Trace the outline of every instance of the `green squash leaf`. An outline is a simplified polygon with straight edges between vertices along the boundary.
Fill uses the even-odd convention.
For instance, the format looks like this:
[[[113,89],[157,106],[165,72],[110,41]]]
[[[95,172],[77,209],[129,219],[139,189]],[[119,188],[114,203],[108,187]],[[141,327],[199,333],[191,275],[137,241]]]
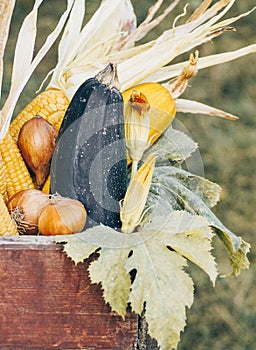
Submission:
[[[249,266],[249,262],[247,258],[247,254],[251,246],[240,238],[242,237],[238,237],[221,223],[219,219],[214,215],[210,208],[216,201],[215,195],[214,184],[208,183],[209,186],[200,186],[195,187],[191,186],[191,179],[195,180],[195,176],[183,170],[173,167],[159,167],[155,169],[153,183],[149,197],[149,202],[151,206],[157,205],[159,196],[163,201],[168,201],[173,210],[186,210],[192,214],[196,214],[202,216],[207,220],[208,224],[212,226],[220,239],[222,240],[229,254],[233,270],[230,274],[238,275],[241,269],[248,268]],[[202,185],[204,181],[201,182]]]
[[[119,234],[118,232],[109,227],[101,225],[86,230],[78,234],[66,235],[55,236],[55,242],[60,244],[64,242],[64,247],[63,251],[76,263],[82,262],[86,259],[93,253],[97,251],[101,248],[118,249],[124,245],[122,241],[124,236]],[[128,245],[127,249],[129,249],[129,242],[127,242]]]
[[[106,301],[111,305],[112,310],[116,312],[123,317],[125,316],[129,297],[130,291],[131,280],[130,275],[126,270],[125,263],[129,253],[129,249],[124,248],[120,247],[120,249],[102,248],[100,254],[100,258],[90,265],[89,270],[92,283],[101,283],[103,288],[103,296]],[[104,270],[104,274],[102,273]]]
[[[177,253],[169,251],[161,241],[156,242],[156,238],[148,239],[145,231],[143,235],[144,240],[144,244],[138,245],[133,251],[133,255],[127,260],[127,267],[129,270],[136,269],[137,272],[135,280],[132,285],[130,300],[132,309],[137,313],[142,313],[144,302],[146,303],[146,317],[150,336],[155,338],[162,349],[169,349],[176,348],[180,337],[180,332],[185,328],[186,313],[185,315],[186,307],[191,307],[193,300],[193,284],[191,278],[182,270],[186,264],[186,260]]]
[[[231,265],[233,269],[228,275],[237,276],[240,274],[241,269],[248,269],[250,264],[249,259],[248,261],[247,255],[250,251],[251,246],[240,237],[238,237],[240,240],[240,244],[239,246],[236,250],[233,243],[232,237],[229,233],[229,229],[227,232],[219,229],[215,225],[214,229],[218,236],[220,238],[229,254],[230,260]]]
[[[83,262],[86,259],[99,248],[98,246],[83,244],[80,243],[83,242],[83,235],[81,234],[73,234],[73,235],[66,236],[68,235],[55,236],[55,242],[60,244],[65,243],[64,246],[63,250],[77,265],[79,262]]]
[[[197,143],[196,143],[188,136],[184,133],[178,130],[173,129],[172,124],[168,128],[161,136],[144,154],[142,160],[145,161],[149,154],[153,153],[157,155],[156,166],[162,165],[166,165],[172,163],[181,163],[191,155],[198,147]]]
[[[173,212],[165,216],[156,216],[152,222],[141,228],[141,231],[130,234],[123,234],[103,225],[94,227],[78,234],[56,237],[56,242],[64,244],[64,251],[76,262],[82,261],[90,256],[93,252],[97,251],[98,257],[90,263],[89,273],[92,283],[102,283],[104,301],[114,310],[124,318],[128,302],[134,312],[141,314],[146,304],[146,319],[151,337],[155,338],[162,349],[171,349],[176,348],[180,337],[180,332],[184,330],[186,322],[186,308],[191,306],[193,301],[193,281],[184,270],[188,260],[192,261],[203,269],[210,277],[214,284],[217,273],[214,259],[211,254],[211,239],[213,235],[204,218],[192,215],[185,211]]]
[[[155,217],[149,225],[145,226],[144,230],[149,230],[149,232],[153,232],[160,231],[161,241],[182,256],[196,264],[208,274],[213,284],[214,284],[218,273],[216,267],[216,263],[214,258],[211,254],[212,247],[211,242],[213,234],[208,224],[206,219],[196,215],[191,215],[185,211],[174,211],[167,216]],[[161,208],[158,206],[158,212],[161,212]]]
[[[207,206],[211,208],[215,206],[219,200],[220,196],[221,188],[218,184],[212,182],[200,176],[191,173],[185,170],[172,166],[162,166],[156,168],[154,174],[155,177],[154,182],[155,183],[159,180],[161,184],[166,185],[168,188],[170,185],[170,191],[172,188],[168,181],[175,181],[183,187],[180,188],[185,188],[187,189],[204,202]]]

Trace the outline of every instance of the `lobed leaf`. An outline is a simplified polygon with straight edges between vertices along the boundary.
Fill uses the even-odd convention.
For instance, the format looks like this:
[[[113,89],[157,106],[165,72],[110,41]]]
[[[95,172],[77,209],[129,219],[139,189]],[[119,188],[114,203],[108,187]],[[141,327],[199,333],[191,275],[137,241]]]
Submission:
[[[66,235],[55,236],[55,243],[65,243],[64,248],[64,252],[76,263],[82,262],[86,259],[93,253],[100,248],[118,249],[125,246],[128,249],[133,242],[127,242],[123,240],[126,235],[121,235],[116,231],[109,227],[101,225],[86,230],[78,234]]]
[[[103,290],[103,296],[106,301],[111,305],[112,310],[116,312],[123,317],[125,316],[126,312],[127,305],[129,298],[131,281],[130,274],[126,270],[125,264],[129,253],[129,249],[120,247],[120,249],[106,248],[102,248],[100,252],[100,256],[94,263],[90,265],[89,270],[90,276],[92,283],[101,283]],[[104,274],[102,273],[104,270]]]
[[[201,200],[206,206],[210,208],[216,205],[219,200],[221,189],[219,185],[208,180],[200,176],[191,173],[185,170],[172,166],[160,166],[156,168],[153,179],[153,184],[154,182],[153,188],[159,185],[161,188],[166,189],[171,192],[173,191],[174,196],[179,203],[180,203],[178,209],[186,209],[185,206],[190,207],[189,201],[193,202],[197,200],[197,198]]]
[[[127,267],[128,271],[135,269],[137,271],[135,280],[131,286],[130,301],[132,309],[137,313],[141,313],[145,302],[146,308],[146,317],[150,336],[155,338],[162,349],[169,349],[176,348],[180,336],[180,332],[185,328],[186,311],[186,307],[191,307],[193,300],[193,283],[191,279],[182,269],[186,264],[186,260],[181,256],[174,252],[170,252],[160,240],[155,236],[149,240],[145,231],[143,234],[144,244],[134,247],[133,254],[127,261]]]
[[[221,230],[216,226],[213,227],[213,228],[223,243],[228,253],[229,253],[230,261],[233,270],[227,275],[238,276],[240,273],[241,269],[248,269],[250,264],[249,259],[248,261],[247,255],[249,252],[251,247],[249,243],[246,242],[240,237],[237,238],[241,241],[237,249],[234,245],[234,240],[232,239],[232,235],[228,232]]]
[[[168,200],[173,210],[185,210],[195,215],[199,215],[207,219],[208,224],[212,226],[224,244],[229,254],[233,270],[231,274],[239,275],[241,269],[248,268],[249,266],[249,262],[247,256],[250,246],[249,244],[245,242],[222,224],[220,220],[214,215],[210,208],[205,196],[205,192],[201,190],[196,191],[188,186],[177,178],[175,174],[180,174],[180,169],[176,170],[170,167],[158,167],[156,170],[151,191],[149,195],[155,197],[150,199],[151,203],[153,202],[157,205],[159,195],[164,201]],[[185,178],[189,184],[189,178],[191,174],[188,173]]]
[[[155,231],[159,231],[159,235],[161,240],[165,245],[170,247],[179,254],[197,265],[208,274],[213,284],[215,284],[215,281],[218,274],[215,260],[211,253],[212,248],[211,241],[213,234],[206,219],[196,215],[192,215],[185,211],[175,211],[166,216],[154,216],[153,221],[143,230]],[[161,207],[159,206],[157,211],[161,213]]]
[[[180,131],[176,130],[170,125],[165,132],[161,136],[144,154],[142,160],[144,161],[150,153],[154,153],[156,156],[156,166],[170,164],[170,162],[174,162],[181,163],[187,159],[197,148],[198,146],[191,138],[184,133]]]
[[[103,225],[91,228],[79,234],[56,237],[56,242],[61,243],[65,242],[64,251],[77,263],[89,257],[91,253],[97,251],[99,255],[97,260],[92,261],[89,270],[92,283],[101,283],[103,290],[103,296],[106,302],[110,304],[112,310],[118,312],[121,316],[125,316],[127,304],[130,304],[134,312],[141,314],[146,304],[146,318],[149,328],[150,335],[155,338],[162,349],[169,349],[176,348],[180,337],[180,332],[184,329],[186,321],[186,308],[191,306],[193,301],[193,282],[183,268],[188,265],[186,259],[193,261],[209,274],[210,278],[214,283],[217,273],[214,260],[210,253],[212,233],[207,224],[206,219],[184,212],[174,212],[165,217],[155,217],[153,222],[143,227],[141,231],[130,234],[123,234]],[[133,281],[130,276],[133,270]]]
[[[98,246],[86,244],[84,241],[83,237],[84,233],[79,233],[81,234],[76,234],[65,236],[67,235],[59,236],[55,236],[55,242],[60,244],[65,243],[63,251],[77,264],[84,261],[85,259],[89,258],[89,256],[97,250]]]

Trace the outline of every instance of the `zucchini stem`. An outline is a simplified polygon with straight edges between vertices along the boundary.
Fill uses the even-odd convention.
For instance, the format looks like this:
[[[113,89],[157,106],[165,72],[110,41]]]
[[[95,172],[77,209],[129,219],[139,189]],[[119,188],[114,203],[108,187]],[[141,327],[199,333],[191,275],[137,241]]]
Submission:
[[[120,84],[118,79],[117,70],[117,65],[113,63],[109,63],[103,70],[98,73],[95,77],[100,83],[105,85],[109,87],[110,88],[114,88],[118,90],[120,89]]]

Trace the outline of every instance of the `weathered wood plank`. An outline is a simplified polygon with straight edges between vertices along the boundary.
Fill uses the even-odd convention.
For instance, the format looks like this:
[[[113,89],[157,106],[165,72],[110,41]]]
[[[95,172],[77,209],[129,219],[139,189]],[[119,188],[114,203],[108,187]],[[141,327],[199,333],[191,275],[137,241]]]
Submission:
[[[137,316],[128,311],[125,320],[113,313],[105,303],[102,297],[102,292],[99,285],[90,284],[87,269],[88,263],[75,265],[62,251],[62,246],[54,244],[52,239],[47,237],[23,237],[1,238],[0,243],[0,343],[2,349],[78,349],[91,350],[95,349],[114,350],[133,350],[137,342],[138,328]]]

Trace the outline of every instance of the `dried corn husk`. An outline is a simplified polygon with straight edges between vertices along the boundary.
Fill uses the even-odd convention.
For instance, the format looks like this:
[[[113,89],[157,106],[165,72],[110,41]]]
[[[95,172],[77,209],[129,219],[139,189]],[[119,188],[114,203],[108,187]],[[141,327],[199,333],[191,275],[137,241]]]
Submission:
[[[148,148],[149,144],[148,140],[150,128],[150,106],[148,101],[146,97],[143,93],[137,93],[135,89],[131,93],[128,103],[125,106],[125,130],[126,144],[130,157],[132,161],[132,176],[134,176],[137,170],[137,164],[141,159],[145,150]]]
[[[222,19],[237,0],[219,0],[212,5],[212,1],[204,0],[189,17],[186,5],[183,12],[173,17],[170,28],[161,34],[157,39],[138,45],[138,40],[144,38],[147,33],[161,22],[163,18],[170,14],[181,0],[176,0],[162,12],[160,7],[164,0],[157,0],[149,10],[147,18],[136,28],[136,17],[130,0],[116,0],[102,1],[101,5],[87,24],[83,28],[84,14],[84,0],[68,0],[67,9],[64,13],[54,31],[50,34],[45,43],[34,59],[32,59],[36,30],[36,21],[38,9],[43,0],[35,0],[34,8],[24,21],[17,43],[10,94],[1,112],[0,121],[1,132],[0,140],[6,132],[14,107],[23,88],[37,65],[53,43],[63,27],[70,13],[59,47],[59,57],[49,87],[56,87],[62,89],[70,99],[80,84],[89,77],[93,76],[110,61],[118,64],[118,73],[122,91],[144,82],[163,82],[179,76],[188,62],[172,64],[173,60],[185,52],[191,52],[196,47],[226,32],[235,29],[230,25],[238,20],[250,14],[255,8],[234,17]],[[199,58],[197,65],[198,70],[214,65],[233,60],[256,51],[256,45],[249,45],[243,48],[233,51]],[[228,114],[215,108],[214,114],[222,117]],[[204,108],[204,113],[212,115],[212,107]],[[191,104],[179,101],[178,106],[185,105],[187,110]]]
[[[34,49],[37,31],[37,20],[38,10],[43,0],[36,0],[32,10],[27,16],[24,21],[19,32],[15,50],[11,83],[9,94],[1,111],[0,112],[0,140],[4,137],[8,129],[12,114],[21,93],[35,69],[54,43],[62,30],[72,7],[74,0],[67,0],[67,10],[64,12],[55,28],[48,36],[44,44],[34,57]]]
[[[0,28],[1,32],[0,39],[0,86],[2,85],[3,71],[3,59],[7,40],[8,36],[11,19],[15,3],[15,0],[0,0]],[[0,100],[1,98],[1,87],[0,89]]]
[[[151,153],[148,157],[145,162],[140,168],[132,179],[128,187],[125,197],[121,206],[120,214],[122,225],[121,229],[123,233],[132,233],[139,224],[142,218],[151,184],[154,169],[155,161],[155,155]]]
[[[103,19],[98,23],[98,27],[104,35],[102,42],[98,41],[98,45],[89,47],[82,51],[78,45],[70,44],[72,54],[66,62],[66,66],[61,65],[62,74],[57,70],[51,84],[63,87],[70,99],[77,88],[84,80],[93,75],[110,61],[118,63],[118,71],[122,92],[143,82],[163,82],[179,76],[184,68],[190,62],[184,62],[172,64],[173,59],[185,52],[189,52],[203,43],[209,41],[227,31],[234,30],[230,25],[245,16],[249,15],[254,8],[240,15],[222,20],[229,10],[235,4],[235,0],[220,0],[211,6],[212,1],[205,1],[196,9],[192,15],[188,16],[186,6],[182,13],[174,18],[171,28],[162,33],[157,39],[135,46],[137,42],[141,39],[165,17],[173,10],[180,1],[176,0],[164,11],[156,17],[157,11],[161,11],[160,7],[163,1],[159,0],[151,7],[145,21],[135,28],[134,12],[129,1],[127,0],[122,8],[119,1],[113,3],[111,14],[103,20],[106,10],[103,3],[100,7],[91,21],[89,27],[85,26],[80,32],[76,32],[78,39],[85,40],[85,33],[91,36],[92,40],[86,39],[86,42],[94,42],[99,32],[94,33],[92,29],[98,15]],[[250,45],[236,51],[199,58],[197,64],[197,70],[221,63],[233,60],[256,51],[255,45]],[[114,25],[111,32],[107,31],[105,36],[104,30],[107,25],[109,30],[108,20],[121,23],[124,29],[124,11],[126,5],[128,30],[122,33],[119,26]],[[223,117],[229,113],[215,109],[214,115]],[[209,107],[209,114],[212,115],[213,108]],[[99,44],[103,50],[99,51]],[[207,109],[203,110],[208,113]]]

